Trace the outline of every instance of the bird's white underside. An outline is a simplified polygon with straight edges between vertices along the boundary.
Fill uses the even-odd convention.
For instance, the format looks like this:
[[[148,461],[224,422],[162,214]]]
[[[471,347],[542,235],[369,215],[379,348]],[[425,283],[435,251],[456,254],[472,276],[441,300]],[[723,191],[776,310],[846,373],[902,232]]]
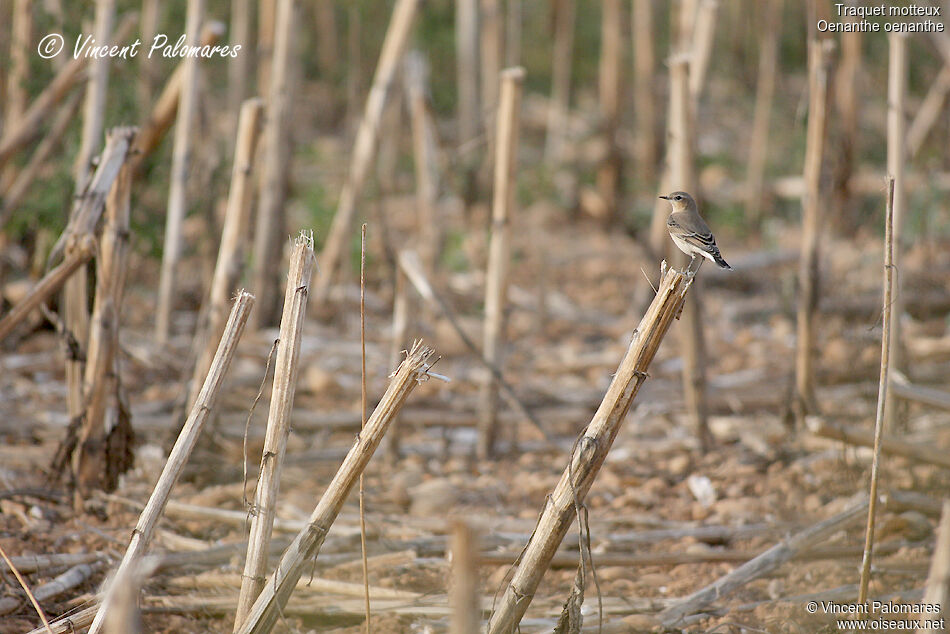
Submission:
[[[708,259],[712,262],[715,262],[715,258],[711,254],[697,246],[688,242],[671,233],[671,237],[678,248],[687,255],[691,257],[695,255],[699,255]]]

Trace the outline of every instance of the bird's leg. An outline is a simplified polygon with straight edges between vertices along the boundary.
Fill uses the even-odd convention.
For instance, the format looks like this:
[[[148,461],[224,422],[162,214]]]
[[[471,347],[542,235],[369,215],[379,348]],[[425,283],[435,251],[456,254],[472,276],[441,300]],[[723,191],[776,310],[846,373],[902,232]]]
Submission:
[[[696,274],[693,269],[693,265],[695,264],[696,257],[695,253],[691,255],[690,261],[688,264],[685,273],[687,277],[691,277]]]

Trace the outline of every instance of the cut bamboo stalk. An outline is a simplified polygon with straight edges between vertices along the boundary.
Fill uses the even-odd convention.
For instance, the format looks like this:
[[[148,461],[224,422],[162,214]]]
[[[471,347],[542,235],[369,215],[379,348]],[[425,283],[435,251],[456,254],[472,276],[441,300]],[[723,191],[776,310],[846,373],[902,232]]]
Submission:
[[[892,323],[892,306],[894,286],[893,241],[893,214],[894,178],[889,178],[887,188],[885,223],[885,239],[882,316],[882,349],[877,407],[873,443],[874,451],[870,476],[869,503],[864,552],[860,576],[859,596],[858,603],[867,602],[868,588],[870,579],[872,550],[874,543],[875,515],[876,511],[879,469],[884,430],[884,413],[887,400],[890,377],[890,343]]]
[[[604,137],[607,148],[607,155],[597,172],[597,185],[603,204],[604,216],[600,219],[609,224],[615,219],[622,189],[621,177],[622,159],[617,136],[619,131],[622,96],[622,67],[623,13],[620,0],[604,0],[601,4],[602,9],[601,30],[601,52],[599,64],[599,99]]]
[[[272,58],[273,58],[276,36],[278,4],[281,0],[258,0],[257,23],[258,27],[257,38],[257,94],[269,99],[269,92],[272,80],[270,75],[273,67]]]
[[[834,165],[832,180],[832,217],[836,228],[843,233],[852,232],[855,228],[855,206],[849,186],[855,167],[855,157],[860,155],[859,116],[859,81],[861,66],[862,33],[858,30],[852,32],[843,32],[841,36],[842,56],[834,81],[834,93],[840,125],[840,139],[835,143],[837,156]],[[848,16],[843,19],[848,23],[859,23],[858,16]]]
[[[556,163],[562,161],[567,140],[568,118],[570,103],[570,92],[576,11],[576,0],[557,0],[552,5],[554,13],[554,38],[552,56],[552,65],[551,96],[549,101],[545,150],[545,161]]]
[[[478,562],[478,544],[477,534],[469,524],[462,520],[455,520],[453,530],[451,552],[452,556],[451,563],[452,582],[449,600],[452,611],[449,630],[450,634],[477,634],[481,631],[479,579],[477,568]],[[502,104],[504,99],[504,87],[502,93]]]
[[[139,73],[137,87],[139,106],[139,112],[144,114],[152,104],[153,98],[157,83],[157,75],[154,61],[151,55],[144,54],[139,56]],[[142,0],[140,26],[141,40],[144,46],[150,47],[159,31],[160,14],[162,3],[158,0]],[[236,40],[242,42],[246,40]]]
[[[175,120],[178,110],[187,60],[182,60],[170,76],[149,115],[141,124],[139,133],[136,137],[132,160],[135,173],[140,174],[146,158],[151,155]],[[201,46],[214,46],[223,35],[225,30],[223,23],[215,21],[206,22],[202,30]]]
[[[295,91],[292,71],[297,7],[297,0],[277,0],[276,31],[274,35],[276,46],[269,73],[270,83],[267,94],[265,127],[263,133],[261,185],[254,240],[254,265],[252,273],[252,282],[260,303],[253,323],[256,328],[274,325],[278,318],[278,294],[286,218],[285,208],[293,139],[290,134],[291,110]]]
[[[694,280],[691,297],[684,306],[679,339],[683,361],[682,379],[686,408],[702,452],[708,450],[711,437],[707,423],[708,411],[706,388],[706,375],[705,340],[702,322],[702,290],[698,280]],[[670,94],[669,147],[668,145],[670,189],[696,192],[696,184],[693,147],[694,142],[693,101],[689,93],[690,61],[686,55],[678,55],[670,61],[671,89]],[[673,263],[685,270],[688,264],[686,255],[676,249]]]
[[[819,259],[819,249],[824,207],[821,198],[821,172],[824,152],[831,50],[829,41],[810,40],[808,44],[809,86],[809,103],[804,170],[805,193],[802,198],[803,216],[803,231],[799,272],[799,294],[797,312],[797,330],[795,363],[795,394],[792,409],[798,422],[802,422],[806,414],[816,411],[814,365],[815,327],[815,314],[818,301],[820,264]]]
[[[945,624],[950,615],[950,501],[944,500],[941,517],[936,533],[936,540],[925,590],[921,604],[936,605],[940,606],[938,614],[922,614],[917,634],[935,634],[939,632],[946,631],[944,627],[935,625],[935,623]],[[925,624],[925,619],[932,622]]]
[[[808,528],[779,543],[726,575],[662,611],[658,616],[660,621],[667,627],[673,626],[686,617],[700,611],[711,603],[728,595],[744,585],[769,573],[798,554],[823,542],[836,533],[849,527],[858,522],[865,515],[868,505],[867,501],[862,499],[860,502],[854,503],[841,513]]]
[[[904,457],[914,462],[930,464],[950,469],[950,456],[946,451],[942,451],[931,446],[915,444],[892,438],[883,438],[881,444],[881,451],[886,454]],[[850,426],[833,423],[820,417],[807,417],[806,422],[808,430],[816,435],[841,441],[852,445],[868,447],[874,447],[875,442],[873,433]]]
[[[251,523],[248,548],[234,630],[239,629],[263,586],[268,562],[268,547],[275,517],[281,470],[290,428],[290,415],[293,406],[300,348],[312,275],[315,264],[312,238],[302,233],[296,240],[286,284],[272,392],[260,473],[254,503],[250,511]]]
[[[483,355],[486,361],[501,370],[505,341],[507,282],[510,253],[509,239],[510,219],[515,201],[516,179],[520,124],[520,110],[525,70],[520,67],[505,70],[501,75],[500,104],[497,119],[493,209],[491,234],[486,275],[485,320],[483,339]],[[498,385],[491,373],[486,373],[482,384],[477,453],[482,460],[494,455],[497,441]]]
[[[169,457],[133,532],[128,548],[114,576],[108,585],[89,632],[93,634],[100,632],[110,608],[114,593],[129,581],[129,575],[133,574],[147,549],[171,492],[195,445],[203,427],[210,415],[246,324],[249,312],[254,302],[254,296],[242,291],[237,297],[212,365],[198,398],[183,429],[170,453]]]
[[[887,141],[887,173],[894,181],[893,208],[893,265],[900,271],[902,262],[907,186],[905,180],[906,149],[905,120],[908,66],[907,53],[907,34],[889,34]],[[889,361],[893,370],[906,372],[905,356],[902,338],[901,320],[906,302],[902,291],[903,285],[901,276],[897,276],[893,290],[893,302],[891,309],[894,318],[891,325]],[[898,405],[895,399],[891,399],[885,406],[884,424],[893,429],[897,419]]]
[[[16,176],[0,200],[0,228],[4,227],[26,194],[42,168],[46,165],[47,160],[52,153],[63,140],[67,129],[74,119],[81,103],[81,93],[76,92],[71,95],[66,102],[61,106],[46,135],[36,148],[25,166],[17,172]]]
[[[187,57],[184,61],[184,66],[175,131],[165,232],[155,323],[155,338],[160,343],[166,342],[171,334],[171,322],[178,265],[182,250],[182,227],[187,209],[187,185],[191,164],[191,151],[198,105],[199,73],[199,57]],[[205,9],[205,0],[188,0],[186,16],[186,37],[188,42],[198,42]]]
[[[327,79],[332,79],[340,64],[337,23],[333,0],[318,0],[314,6],[316,21],[315,25],[317,57],[320,71]]]
[[[13,129],[4,128],[2,137],[0,137],[0,168],[20,149],[35,138],[42,131],[42,122],[48,117],[55,107],[79,81],[89,61],[84,55],[71,60],[59,70],[54,78],[41,93],[37,96],[19,119],[19,124]],[[123,19],[115,31],[115,41],[122,41],[130,36],[137,17],[129,13]]]
[[[927,138],[934,125],[944,111],[944,105],[947,95],[950,91],[950,65],[945,64],[931,85],[924,99],[921,103],[915,115],[907,132],[907,153],[910,158],[914,157]]]
[[[478,22],[479,0],[455,0],[455,27],[457,90],[458,148],[469,148],[478,136],[480,107],[479,102],[478,69],[478,37],[479,27]]]
[[[653,182],[656,177],[656,168],[659,146],[656,128],[656,102],[654,86],[655,51],[651,0],[633,0],[631,16],[632,20],[633,72],[634,108],[637,143],[637,171],[644,182]]]
[[[506,6],[505,27],[504,66],[509,67],[521,65],[522,48],[523,9],[522,0],[507,0]]]
[[[760,34],[759,61],[755,104],[747,164],[746,207],[746,217],[755,226],[759,226],[763,218],[763,188],[765,168],[768,154],[769,126],[771,118],[779,44],[782,23],[781,18],[783,0],[769,0],[762,4],[764,12]]]
[[[393,10],[391,20],[382,47],[376,71],[357,134],[347,180],[343,188],[321,258],[322,275],[316,286],[315,296],[319,302],[325,301],[344,253],[356,211],[357,196],[362,189],[372,163],[373,153],[378,141],[378,131],[387,96],[407,42],[420,0],[398,0]]]
[[[82,401],[84,406],[77,444],[72,456],[72,472],[77,494],[76,507],[81,508],[82,498],[94,489],[113,490],[117,484],[117,477],[131,466],[132,449],[129,442],[120,446],[109,443],[110,451],[106,451],[106,436],[129,431],[106,428],[106,412],[111,402],[119,398],[119,375],[116,356],[119,345],[119,323],[127,271],[131,181],[131,168],[124,164],[107,198],[105,218],[97,261],[96,290],[90,325],[87,359],[82,386]]]
[[[322,497],[309,517],[307,524],[284,553],[274,572],[267,580],[260,594],[239,631],[244,634],[269,632],[296,585],[307,561],[317,556],[329,530],[340,511],[348,495],[366,466],[392,420],[416,385],[428,378],[429,360],[434,351],[420,344],[416,344],[396,372],[386,392]]]
[[[475,356],[476,361],[491,373],[509,404],[529,423],[539,438],[550,440],[537,419],[518,398],[516,393],[497,366],[485,358],[459,323],[458,319],[445,299],[437,293],[425,275],[418,254],[410,250],[404,250],[399,253],[398,260],[401,269],[422,298],[439,311],[445,317],[464,344]]]
[[[495,129],[493,125],[498,114],[499,98],[499,85],[503,43],[501,5],[501,0],[480,0],[479,30],[480,36],[479,50],[480,58],[480,67],[479,78],[481,93],[480,103],[481,107],[483,128],[486,138],[486,157],[494,155]]]
[[[489,623],[488,634],[510,633],[516,630],[543,576],[574,518],[577,505],[582,504],[600,469],[635,397],[648,375],[649,366],[670,326],[682,309],[691,282],[686,275],[674,269],[666,269],[664,263],[658,292],[633,335],[630,345],[614,376],[603,400],[577,444],[569,463],[556,487],[547,500],[537,526],[523,553],[518,567]]]
[[[247,97],[248,81],[251,72],[250,63],[252,54],[248,49],[248,43],[251,38],[251,24],[252,0],[234,0],[231,4],[231,15],[229,40],[234,45],[243,45],[240,53],[228,59],[228,98],[232,108],[236,108],[242,103],[241,110]],[[239,119],[241,113],[236,113]]]
[[[259,97],[245,100],[240,112],[231,181],[220,245],[207,305],[203,312],[206,323],[197,329],[193,350],[198,351],[190,385],[191,401],[195,398],[213,359],[216,343],[219,339],[225,324],[230,297],[236,288],[243,269],[245,244],[248,228],[253,190],[253,166],[264,102]],[[188,410],[193,402],[187,402]]]
[[[430,117],[427,100],[429,70],[427,61],[421,52],[413,50],[407,53],[404,68],[406,88],[405,92],[411,121],[415,175],[416,179],[417,231],[418,249],[428,275],[434,274],[440,251],[441,238],[440,223],[437,217],[439,175],[434,125]]]
[[[94,167],[92,163],[95,152],[99,149],[104,125],[105,107],[108,86],[110,59],[107,55],[93,60],[88,68],[83,113],[83,123],[79,149],[75,165],[75,187],[77,191],[83,191]],[[115,13],[115,0],[95,0],[95,17],[94,36],[96,45],[106,46],[110,44]]]

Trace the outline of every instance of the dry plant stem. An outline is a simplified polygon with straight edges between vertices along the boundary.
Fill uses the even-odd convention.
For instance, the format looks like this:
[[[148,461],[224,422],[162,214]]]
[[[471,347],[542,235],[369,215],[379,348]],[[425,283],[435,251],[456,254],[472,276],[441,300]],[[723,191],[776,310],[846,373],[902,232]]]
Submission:
[[[295,391],[302,329],[305,318],[312,274],[315,264],[312,239],[301,234],[296,241],[291,258],[284,299],[270,407],[261,463],[261,470],[251,514],[251,524],[247,556],[234,630],[239,628],[262,587],[267,569],[268,547],[275,517],[281,470],[290,428],[290,419]]]
[[[950,393],[944,391],[911,384],[906,377],[896,371],[891,378],[889,389],[892,394],[896,397],[921,403],[946,410],[950,410]]]
[[[503,42],[502,27],[501,0],[480,0],[480,19],[479,23],[480,39],[479,53],[481,61],[480,68],[481,110],[486,123],[485,129],[490,151],[492,147],[494,132],[490,123],[495,117],[499,102],[499,78],[501,70],[501,59]]]
[[[778,47],[781,30],[781,15],[783,0],[768,0],[762,4],[764,12],[763,27],[760,33],[760,50],[754,114],[751,134],[749,138],[749,149],[747,165],[746,204],[746,218],[757,226],[761,223],[763,215],[763,186],[773,99],[775,88],[775,74],[778,58]]]
[[[319,502],[309,517],[307,524],[284,553],[273,574],[269,577],[240,630],[241,634],[262,634],[270,631],[278,616],[279,611],[285,606],[308,560],[317,556],[329,530],[348,496],[386,431],[392,419],[416,385],[427,378],[428,362],[433,350],[417,343],[397,371],[387,390]]]
[[[43,91],[30,105],[18,120],[18,125],[10,129],[4,129],[3,135],[0,139],[0,168],[4,165],[17,151],[32,140],[42,129],[42,122],[47,118],[54,108],[78,82],[89,61],[88,57],[80,56],[79,58],[70,60],[56,75]],[[129,37],[135,24],[135,15],[129,14],[124,17],[115,33],[115,41],[123,41]]]
[[[83,417],[76,448],[72,457],[72,474],[80,496],[100,486],[110,486],[102,474],[111,470],[102,467],[109,458],[104,451],[104,439],[107,433],[105,422],[107,406],[118,394],[118,373],[116,355],[119,345],[119,321],[127,272],[131,182],[131,168],[124,164],[109,194],[97,263],[96,290],[89,334],[89,343],[82,387]]]
[[[233,108],[244,103],[247,96],[248,79],[250,72],[250,66],[251,54],[248,50],[244,55],[239,54],[228,59],[228,99]],[[237,43],[245,43],[250,41],[251,27],[252,0],[234,0],[231,4],[230,41]]]
[[[26,165],[16,173],[16,177],[0,198],[0,228],[4,227],[38,175],[52,153],[62,141],[69,126],[75,117],[81,102],[81,94],[77,92],[72,94],[66,103],[61,106],[46,135],[37,146]]]
[[[554,13],[554,39],[552,55],[552,72],[551,95],[549,104],[544,158],[548,162],[557,163],[562,159],[566,142],[570,101],[571,66],[574,44],[574,29],[576,13],[576,0],[557,0],[550,5]]]
[[[297,0],[277,0],[273,62],[268,71],[270,83],[267,94],[265,125],[262,143],[262,168],[259,201],[254,239],[254,265],[251,277],[253,286],[260,302],[253,324],[258,328],[275,325],[277,321],[279,278],[285,234],[285,210],[291,153],[293,139],[290,134],[291,111],[294,95],[294,50],[297,8]]]
[[[270,76],[272,71],[277,14],[277,3],[281,0],[258,0],[258,17],[257,22],[258,26],[257,41],[257,94],[269,97],[268,90],[271,84]]]
[[[106,56],[95,59],[90,62],[84,103],[82,132],[79,151],[76,157],[75,172],[75,182],[77,191],[82,191],[92,171],[92,161],[94,153],[98,150],[103,129],[110,63],[110,58]],[[110,45],[111,35],[115,13],[115,0],[95,0],[95,18],[94,37],[97,45]]]
[[[541,438],[547,439],[547,435],[536,418],[518,398],[516,393],[497,366],[485,359],[469,336],[460,325],[458,319],[445,299],[436,293],[434,289],[425,276],[418,254],[410,250],[404,250],[399,253],[398,261],[401,269],[420,295],[444,315],[466,347],[475,355],[476,361],[488,370],[492,375],[509,403],[534,429]]]
[[[429,70],[428,63],[421,52],[414,50],[407,53],[404,65],[405,91],[411,121],[414,163],[416,182],[416,200],[418,209],[417,234],[420,255],[428,274],[433,274],[439,256],[441,239],[440,224],[436,213],[438,202],[439,176],[435,130],[427,105],[427,97]]]
[[[241,106],[231,181],[218,256],[214,272],[206,312],[207,324],[196,332],[194,350],[199,351],[189,389],[193,400],[197,394],[210,366],[217,342],[223,329],[227,315],[230,296],[235,290],[243,268],[245,240],[247,236],[253,188],[252,174],[263,105],[261,98],[251,98]]]
[[[93,236],[87,236],[84,240],[80,241],[71,253],[64,258],[63,262],[48,272],[29,294],[8,312],[0,321],[0,341],[7,337],[27,315],[59,290],[70,276],[80,267],[86,264],[94,256],[96,249],[96,244]]]
[[[932,614],[922,615],[920,619],[947,619],[950,614],[950,501],[945,500],[943,504],[940,522],[937,529],[935,546],[922,603],[941,606],[939,614]],[[939,630],[928,628],[918,628],[918,634],[929,634],[944,630]]]
[[[900,271],[902,261],[904,216],[906,212],[906,191],[905,174],[906,152],[905,118],[907,86],[907,34],[891,34],[889,38],[887,140],[887,170],[889,177],[894,179],[892,240],[893,244],[893,265]],[[895,317],[891,324],[890,347],[889,357],[891,368],[902,372],[906,370],[902,350],[901,317],[904,311],[905,302],[902,291],[902,280],[898,274],[894,283],[891,310]],[[884,424],[893,429],[896,422],[896,399],[890,399],[885,405]]]
[[[29,598],[34,608],[41,619],[47,631],[51,632],[50,624],[46,616],[33,593],[30,590],[25,580],[14,566],[4,549],[0,545],[0,555],[6,563]]]
[[[343,188],[321,259],[321,277],[316,287],[316,298],[321,302],[325,300],[344,253],[356,210],[357,195],[362,190],[370,168],[378,138],[378,130],[389,90],[392,84],[410,34],[420,0],[398,0],[393,10],[392,17],[381,50],[377,68],[357,134],[347,180]]]
[[[456,73],[458,85],[457,115],[458,121],[458,147],[467,149],[475,140],[478,135],[480,110],[479,103],[478,64],[479,0],[455,0],[455,27],[456,57],[457,62]]]
[[[881,442],[881,449],[885,454],[905,457],[911,461],[939,466],[950,470],[950,456],[946,451],[927,445],[918,445],[892,438],[884,438]],[[852,427],[834,424],[817,417],[809,417],[806,422],[809,431],[816,435],[858,446],[874,447],[875,443],[874,433]],[[888,397],[893,390],[893,386],[888,386]]]
[[[156,84],[155,60],[149,55],[139,55],[139,74],[137,87],[139,111],[144,113],[151,105]],[[160,0],[142,0],[140,24],[141,41],[146,45],[150,46],[159,29]],[[243,42],[248,40],[235,38],[235,41]]]
[[[175,130],[166,221],[161,270],[156,310],[155,335],[157,342],[164,343],[169,339],[178,265],[182,249],[182,227],[187,209],[187,185],[191,162],[191,152],[199,95],[199,57],[187,57],[184,61],[184,68]],[[186,33],[188,42],[198,42],[205,9],[205,0],[187,0]]]
[[[160,476],[132,534],[130,544],[112,580],[109,584],[89,632],[93,634],[100,632],[110,608],[111,593],[128,581],[148,547],[172,490],[193,449],[204,424],[209,417],[247,321],[254,299],[252,295],[242,291],[237,297],[212,365],[198,398],[172,450]]]
[[[44,625],[31,631],[27,634],[73,634],[92,622],[97,606],[93,605],[59,618],[51,622],[48,627]]]
[[[858,522],[864,515],[868,507],[867,501],[863,500],[853,504],[841,513],[808,528],[781,542],[712,583],[664,610],[658,616],[660,621],[667,627],[673,626],[686,617],[702,610],[713,602],[722,598],[748,583],[769,573],[802,552],[820,544],[839,531],[843,530]]]
[[[864,552],[860,574],[859,603],[865,603],[867,599],[871,568],[872,549],[874,544],[874,534],[880,459],[881,455],[885,421],[884,414],[890,378],[890,345],[892,322],[892,307],[894,287],[893,226],[894,179],[888,179],[886,203],[884,269],[882,321],[882,349],[878,397],[874,436],[874,451],[870,476],[870,493]]]
[[[4,109],[3,130],[9,130],[16,126],[26,107],[28,92],[29,66],[30,58],[34,51],[32,43],[33,23],[33,2],[29,0],[17,0],[13,3],[10,36],[9,70],[6,79],[6,101]]]
[[[178,65],[168,79],[149,115],[140,126],[140,131],[136,138],[131,160],[136,174],[140,174],[146,158],[153,152],[175,120],[178,110],[187,61],[183,60]],[[202,46],[213,46],[224,33],[224,24],[212,21],[205,24],[202,30],[201,41]]]
[[[795,379],[795,393],[793,411],[799,423],[803,421],[805,415],[816,410],[814,368],[815,314],[818,300],[819,268],[819,246],[824,205],[821,199],[820,181],[826,129],[826,115],[828,99],[828,81],[830,69],[831,41],[810,40],[808,44],[809,86],[809,103],[804,170],[805,191],[802,199],[803,213],[803,231],[799,275],[800,294],[798,298]]]
[[[842,33],[840,39],[842,54],[834,79],[834,96],[836,103],[837,117],[840,134],[836,143],[836,157],[833,164],[831,213],[836,230],[848,232],[855,230],[854,201],[850,186],[855,170],[855,157],[859,155],[860,144],[859,127],[859,88],[860,82],[863,33],[858,32]],[[856,16],[846,16],[847,23],[856,24],[860,19]]]
[[[102,561],[91,563],[77,564],[48,582],[35,588],[30,593],[37,603],[42,603],[65,593],[88,581],[93,575],[99,573],[106,564]],[[15,597],[4,597],[0,602],[0,616],[15,612],[20,606],[21,600]]]
[[[694,19],[692,39],[692,56],[690,62],[689,94],[693,105],[698,104],[703,89],[713,46],[719,0],[701,0]]]
[[[361,357],[361,396],[360,400],[361,408],[361,433],[366,426],[367,412],[367,386],[366,363],[365,328],[365,276],[366,254],[366,230],[367,226],[364,222],[361,228],[361,257],[360,280],[360,335]],[[364,474],[360,472],[359,481],[359,500],[360,534],[362,570],[365,594],[366,633],[371,633],[371,613],[366,540],[365,505]]]
[[[481,629],[481,615],[478,570],[478,535],[465,520],[458,519],[453,524],[452,540],[451,581],[449,592],[449,602],[452,610],[449,630],[450,634],[478,634]]]
[[[553,557],[574,519],[577,504],[582,504],[602,464],[639,389],[646,379],[649,366],[670,326],[682,309],[690,281],[685,274],[673,269],[662,270],[659,290],[633,335],[630,345],[618,368],[603,400],[577,444],[570,463],[547,501],[537,526],[525,549],[519,565],[490,621],[488,630],[490,634],[510,633],[515,631]]]
[[[907,132],[906,139],[907,154],[910,158],[915,156],[939,118],[944,111],[944,105],[947,95],[950,91],[950,65],[945,64],[932,84],[918,110]]]
[[[317,34],[317,58],[320,72],[331,77],[340,64],[339,57],[338,27],[335,12],[333,0],[317,0],[314,7],[315,19],[315,26]]]
[[[636,120],[637,154],[637,171],[645,182],[654,182],[655,176],[658,147],[656,128],[656,99],[653,84],[655,61],[653,24],[651,0],[633,0],[631,13],[632,23],[631,27],[634,65],[633,70],[634,106]]]
[[[601,219],[607,222],[612,221],[617,211],[618,200],[621,189],[621,177],[622,159],[617,137],[620,125],[622,88],[623,28],[622,17],[623,13],[620,0],[603,0],[602,5],[601,34],[601,53],[599,67],[599,98],[604,136],[607,148],[607,156],[597,171],[597,184],[604,206],[605,216]]]
[[[505,28],[504,63],[507,66],[516,66],[521,64],[522,48],[523,10],[522,0],[510,0],[506,3]]]
[[[497,122],[493,210],[486,279],[485,318],[483,345],[483,356],[487,362],[501,370],[505,336],[507,285],[507,276],[510,256],[509,249],[510,215],[514,204],[522,90],[525,72],[523,68],[505,69],[501,76],[501,94]],[[486,373],[482,385],[477,453],[483,460],[494,454],[497,432],[498,385],[491,373]]]
[[[397,368],[408,349],[407,336],[410,319],[410,298],[407,278],[401,268],[397,267],[395,273],[395,281],[392,332],[392,336],[390,348],[389,367]],[[402,429],[396,416],[393,422],[393,428],[384,440],[385,450],[387,457],[394,461],[398,458],[400,439]]]

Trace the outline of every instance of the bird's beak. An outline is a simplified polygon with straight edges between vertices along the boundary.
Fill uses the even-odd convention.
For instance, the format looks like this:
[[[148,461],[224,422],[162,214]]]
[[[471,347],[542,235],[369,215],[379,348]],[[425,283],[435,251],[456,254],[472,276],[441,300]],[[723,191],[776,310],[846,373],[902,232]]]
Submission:
[[[661,195],[661,196],[657,197],[660,199],[669,200],[669,198],[670,197]]]

